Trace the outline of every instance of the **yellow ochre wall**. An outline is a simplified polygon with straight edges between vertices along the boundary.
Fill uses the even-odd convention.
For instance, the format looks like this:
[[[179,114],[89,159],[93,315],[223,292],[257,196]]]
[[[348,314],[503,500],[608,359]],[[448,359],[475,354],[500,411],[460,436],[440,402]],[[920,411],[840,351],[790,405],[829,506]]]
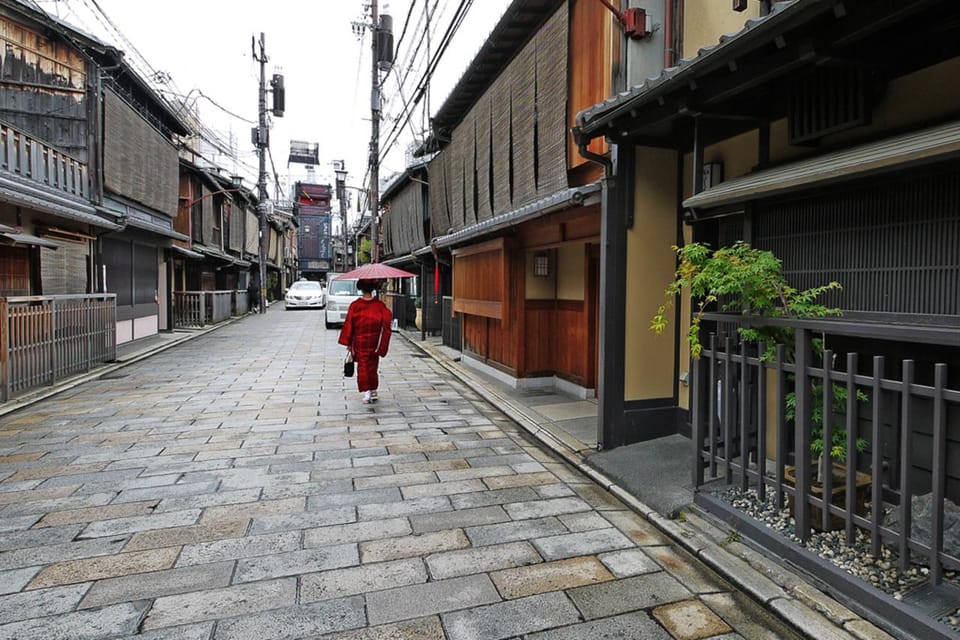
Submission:
[[[525,298],[531,300],[550,300],[555,299],[557,287],[557,264],[555,251],[549,250],[527,250],[525,254]],[[546,253],[549,257],[550,266],[549,275],[545,277],[534,275],[534,256],[539,253]]]
[[[704,47],[718,44],[721,35],[738,32],[743,29],[747,20],[759,15],[759,2],[750,2],[747,10],[742,12],[733,11],[731,4],[728,0],[696,0],[685,3],[683,14],[683,49],[681,53],[683,58],[690,58],[696,56],[699,49]]]
[[[625,318],[626,327],[625,348],[624,400],[635,400],[673,397],[674,357],[674,342],[671,335],[658,335],[649,330],[650,321],[664,298],[664,291],[673,278],[675,261],[671,246],[676,243],[677,207],[677,157],[675,151],[643,147],[638,147],[636,155],[636,180],[633,229],[627,230],[627,248]]]
[[[560,246],[556,249],[557,279],[557,299],[564,300],[585,300],[585,274],[586,264],[585,243],[574,243]]]

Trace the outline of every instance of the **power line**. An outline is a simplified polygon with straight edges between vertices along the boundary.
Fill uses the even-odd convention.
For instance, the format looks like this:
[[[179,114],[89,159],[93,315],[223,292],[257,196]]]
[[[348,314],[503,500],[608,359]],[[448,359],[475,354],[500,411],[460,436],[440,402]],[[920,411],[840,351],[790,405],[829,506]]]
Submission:
[[[406,119],[412,117],[412,110],[424,96],[426,87],[430,82],[439,62],[442,58],[453,37],[457,33],[474,0],[461,0],[435,54],[429,63],[428,68],[417,87],[415,95],[409,109],[405,109],[403,114]],[[399,137],[399,130],[402,125],[399,119],[387,136],[390,143],[383,145],[383,149],[389,150]],[[380,157],[380,162],[386,157],[385,151]]]

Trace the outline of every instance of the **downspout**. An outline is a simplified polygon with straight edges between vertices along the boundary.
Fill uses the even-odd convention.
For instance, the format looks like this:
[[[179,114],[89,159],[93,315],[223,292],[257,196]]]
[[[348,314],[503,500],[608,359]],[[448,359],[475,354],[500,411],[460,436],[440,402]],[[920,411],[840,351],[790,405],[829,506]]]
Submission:
[[[589,161],[601,165],[604,169],[604,177],[606,181],[614,178],[613,163],[612,159],[608,156],[590,151],[588,147],[590,140],[585,138],[579,125],[570,129],[570,131],[576,145],[580,156]]]
[[[663,30],[664,44],[664,48],[663,65],[665,69],[674,66],[674,25],[674,14],[675,0],[664,0],[664,26]]]

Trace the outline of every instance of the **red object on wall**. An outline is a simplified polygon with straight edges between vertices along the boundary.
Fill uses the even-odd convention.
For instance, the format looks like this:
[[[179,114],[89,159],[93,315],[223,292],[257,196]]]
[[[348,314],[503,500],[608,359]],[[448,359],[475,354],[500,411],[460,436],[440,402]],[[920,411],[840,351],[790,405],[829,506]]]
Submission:
[[[440,287],[440,274],[439,265],[435,265],[434,280],[434,293],[436,298],[439,299]]]
[[[646,28],[646,14],[644,8],[628,8],[621,13],[621,21],[623,25],[624,34],[633,39],[642,39],[649,35],[649,33]]]

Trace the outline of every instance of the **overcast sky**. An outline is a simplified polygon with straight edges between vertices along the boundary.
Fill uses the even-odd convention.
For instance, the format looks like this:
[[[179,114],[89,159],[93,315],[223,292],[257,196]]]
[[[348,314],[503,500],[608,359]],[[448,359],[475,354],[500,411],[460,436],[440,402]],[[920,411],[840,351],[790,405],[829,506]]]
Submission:
[[[243,165],[235,167],[224,156],[218,159],[227,171],[238,171],[255,183],[258,163],[249,133],[257,118],[259,65],[251,56],[251,38],[265,33],[268,78],[278,72],[285,76],[286,114],[273,120],[270,142],[276,171],[287,184],[310,177],[303,165],[287,165],[290,139],[318,143],[320,163],[316,169],[316,182],[333,182],[332,161],[346,160],[349,185],[362,186],[366,171],[370,129],[370,33],[359,40],[350,23],[365,22],[365,0],[163,0],[35,0],[40,7],[129,52],[132,45],[154,70],[168,74],[172,79],[169,89],[196,99],[202,121],[226,140],[233,136]],[[510,0],[476,0],[437,69],[431,89],[431,111],[437,110],[506,8]],[[393,76],[385,82],[383,138],[387,137],[403,107],[397,91],[397,80],[408,68],[398,64]],[[424,0],[416,0],[408,31],[397,53],[397,60],[404,63],[422,35]],[[460,1],[456,0],[429,0],[431,7],[436,3],[432,44],[434,52]],[[408,125],[381,168],[381,177],[404,169],[404,151],[413,138]],[[394,39],[398,40],[411,0],[380,1],[381,11],[394,17]],[[425,44],[405,86],[411,93],[425,70]],[[130,43],[120,42],[93,8],[98,6]],[[414,130],[421,129],[421,109],[415,110]]]

